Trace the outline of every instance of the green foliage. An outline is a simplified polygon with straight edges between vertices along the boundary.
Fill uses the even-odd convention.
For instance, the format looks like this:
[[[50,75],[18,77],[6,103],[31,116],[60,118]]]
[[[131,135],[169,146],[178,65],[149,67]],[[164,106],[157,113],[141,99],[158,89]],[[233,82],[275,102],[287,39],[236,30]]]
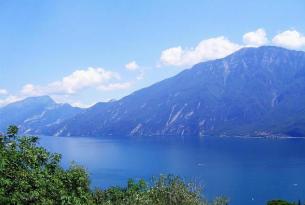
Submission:
[[[19,129],[16,125],[10,125],[7,130],[7,136],[11,138],[12,137],[16,137],[17,134]]]
[[[292,203],[282,200],[272,200],[268,202],[267,205],[296,205],[296,203]],[[300,202],[299,203],[300,205]]]
[[[0,146],[0,204],[6,205],[15,204],[37,204],[41,205],[64,204],[79,205],[83,204],[96,205],[179,205],[205,205],[209,204],[201,197],[201,190],[195,184],[187,183],[175,176],[163,176],[153,179],[149,186],[144,180],[134,181],[130,179],[126,187],[113,187],[103,190],[98,189],[94,191],[90,190],[89,176],[83,167],[73,164],[67,169],[63,169],[60,165],[61,155],[49,152],[42,147],[37,146],[38,141],[38,137],[31,136],[17,137],[18,128],[15,126],[10,126],[7,133],[3,138],[14,138],[8,141],[1,141]],[[227,200],[223,198],[217,198],[211,205],[223,205],[227,204]]]
[[[58,154],[54,154],[47,151],[43,148],[37,146],[38,137],[22,137],[8,143],[2,145],[0,149],[0,204],[85,204],[90,197],[89,182],[89,177],[85,170],[81,167],[73,165],[68,169],[66,170],[60,167],[61,156]],[[11,132],[11,134],[18,134],[15,132]]]
[[[210,204],[200,195],[201,191],[195,184],[189,183],[185,183],[181,178],[170,175],[165,176],[161,176],[153,179],[152,183],[149,187],[146,182],[143,180],[136,182],[130,179],[126,188],[116,187],[112,187],[108,189],[104,190],[96,190],[93,195],[95,204],[108,205],[182,205],[226,205],[228,202],[228,200],[224,198],[218,198]]]

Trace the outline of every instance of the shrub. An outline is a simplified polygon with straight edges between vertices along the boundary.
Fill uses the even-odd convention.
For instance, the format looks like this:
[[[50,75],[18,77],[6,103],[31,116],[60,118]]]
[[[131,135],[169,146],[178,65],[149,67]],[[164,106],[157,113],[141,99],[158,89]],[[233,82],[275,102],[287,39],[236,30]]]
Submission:
[[[267,205],[298,205],[296,203],[292,203],[282,200],[272,200],[268,202],[267,201]],[[300,205],[300,202],[299,203]]]

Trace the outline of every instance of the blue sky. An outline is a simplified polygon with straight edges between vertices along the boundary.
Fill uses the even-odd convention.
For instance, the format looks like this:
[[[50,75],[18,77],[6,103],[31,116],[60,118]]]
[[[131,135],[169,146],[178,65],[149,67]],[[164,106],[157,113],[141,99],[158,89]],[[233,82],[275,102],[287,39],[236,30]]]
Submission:
[[[76,105],[85,106],[100,101],[106,101],[114,98],[118,99],[134,91],[174,75],[198,62],[223,57],[245,46],[258,46],[268,44],[281,46],[293,49],[304,50],[305,44],[305,1],[300,0],[288,1],[243,1],[191,0],[186,1],[172,0],[132,0],[76,1],[47,0],[41,1],[34,0],[20,1],[0,1],[0,106],[29,96],[42,95],[51,95],[57,102],[66,102]]]

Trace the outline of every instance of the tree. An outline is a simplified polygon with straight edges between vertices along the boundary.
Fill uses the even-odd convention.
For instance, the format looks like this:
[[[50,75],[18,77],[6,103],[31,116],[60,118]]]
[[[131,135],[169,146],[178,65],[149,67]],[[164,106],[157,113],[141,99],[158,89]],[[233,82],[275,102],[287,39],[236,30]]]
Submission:
[[[10,125],[7,130],[7,136],[10,138],[15,138],[17,136],[19,129],[16,125]]]
[[[297,205],[295,203],[291,203],[283,200],[270,200],[272,201],[268,201],[267,204],[268,205]]]
[[[3,145],[4,141],[4,137],[5,137],[0,131],[0,146]]]
[[[42,147],[37,147],[38,137],[17,137],[17,131],[16,127],[12,126],[7,130],[11,137],[16,137],[16,139],[7,144],[0,147],[0,204],[90,204],[91,196],[89,185],[89,177],[84,168],[73,164],[66,170],[60,166],[61,155],[49,152]]]

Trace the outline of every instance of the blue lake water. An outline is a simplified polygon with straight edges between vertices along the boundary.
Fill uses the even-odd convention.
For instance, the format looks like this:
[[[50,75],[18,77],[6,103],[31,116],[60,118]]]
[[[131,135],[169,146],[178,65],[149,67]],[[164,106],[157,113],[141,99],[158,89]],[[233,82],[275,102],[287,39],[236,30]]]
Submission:
[[[305,200],[305,139],[268,139],[216,138],[209,137],[202,139],[186,139],[180,138],[172,139],[162,138],[146,139],[140,138],[116,139],[57,137],[41,137],[40,144],[49,150],[63,154],[63,166],[67,167],[72,160],[85,166],[90,174],[93,187],[108,187],[112,185],[125,185],[128,178],[140,178],[149,179],[162,173],[178,175],[187,180],[192,180],[204,186],[204,195],[210,199],[220,195],[224,195],[230,198],[230,205],[264,205],[268,199],[281,198],[291,200]]]

